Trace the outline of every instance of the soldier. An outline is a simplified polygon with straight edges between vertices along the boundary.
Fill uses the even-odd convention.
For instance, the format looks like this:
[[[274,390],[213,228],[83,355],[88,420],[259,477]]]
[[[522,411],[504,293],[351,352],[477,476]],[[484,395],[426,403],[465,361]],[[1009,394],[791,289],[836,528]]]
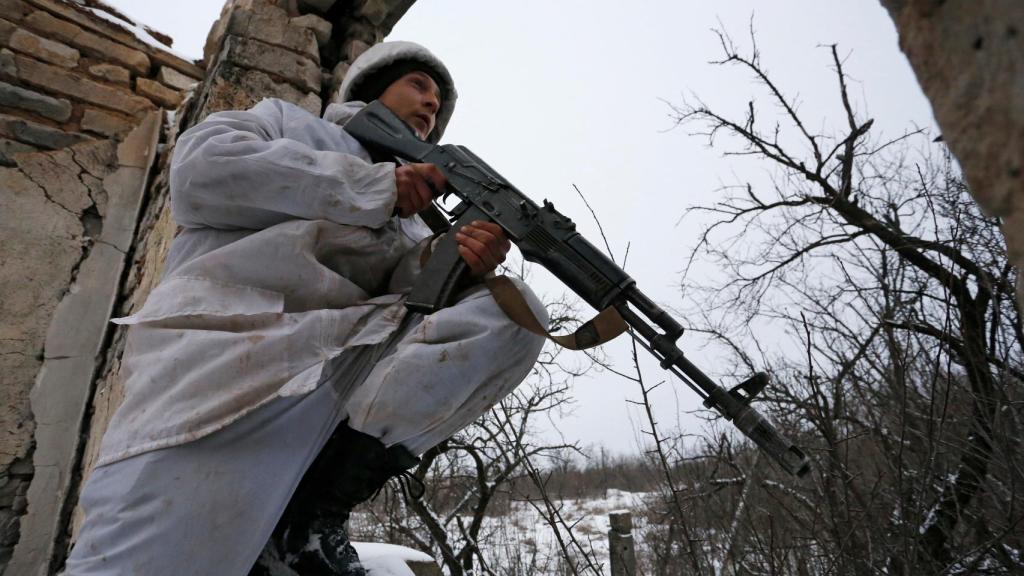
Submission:
[[[426,140],[436,143],[452,115],[457,95],[447,67],[421,45],[390,41],[373,47],[355,60],[340,89],[342,104],[331,104],[322,119],[284,101],[269,99],[248,110],[214,113],[178,138],[171,166],[171,212],[182,231],[173,241],[162,279],[139,312],[118,322],[131,325],[125,350],[125,398],[103,438],[100,457],[80,496],[87,517],[67,563],[67,574],[246,575],[264,547],[301,574],[361,574],[343,530],[349,509],[376,491],[388,478],[416,464],[417,456],[471,422],[526,378],[544,341],[506,318],[482,284],[470,281],[452,306],[425,317],[405,311],[404,300],[420,270],[421,258],[434,238],[419,216],[446,181],[434,165],[377,162],[342,127],[368,100],[379,99]],[[453,232],[475,280],[495,270],[511,247],[499,226],[481,222]],[[546,320],[544,309],[525,285],[519,285],[535,315]]]

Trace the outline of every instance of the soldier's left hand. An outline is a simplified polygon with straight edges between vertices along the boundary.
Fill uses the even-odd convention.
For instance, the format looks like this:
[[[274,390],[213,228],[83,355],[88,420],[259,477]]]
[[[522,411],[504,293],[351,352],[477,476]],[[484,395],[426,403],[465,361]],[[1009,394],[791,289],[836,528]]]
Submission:
[[[492,271],[505,260],[507,254],[511,247],[511,243],[500,226],[492,222],[480,221],[475,221],[456,232],[456,241],[460,255],[466,261],[473,276],[480,277]]]

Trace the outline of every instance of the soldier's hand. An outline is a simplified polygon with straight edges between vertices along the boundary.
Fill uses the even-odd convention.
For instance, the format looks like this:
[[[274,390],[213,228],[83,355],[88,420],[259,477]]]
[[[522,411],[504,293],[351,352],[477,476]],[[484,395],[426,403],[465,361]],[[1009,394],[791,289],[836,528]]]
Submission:
[[[446,184],[446,179],[442,172],[433,164],[423,163],[401,165],[395,169],[397,193],[397,198],[395,210],[400,217],[407,218],[422,211],[429,206],[436,193],[442,193]]]
[[[460,255],[467,263],[473,276],[480,277],[492,271],[505,260],[507,254],[511,247],[511,243],[500,226],[492,222],[475,221],[456,232],[456,241]]]

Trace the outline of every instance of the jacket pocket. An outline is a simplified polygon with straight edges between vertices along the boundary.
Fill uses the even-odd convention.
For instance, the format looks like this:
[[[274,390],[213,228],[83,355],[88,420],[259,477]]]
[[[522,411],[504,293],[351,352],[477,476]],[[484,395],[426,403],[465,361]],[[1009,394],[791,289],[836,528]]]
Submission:
[[[281,313],[284,309],[284,295],[275,291],[217,281],[196,277],[181,276],[165,279],[151,292],[141,310],[131,316],[112,319],[113,323],[130,325],[184,316],[228,316],[251,315],[270,313]]]

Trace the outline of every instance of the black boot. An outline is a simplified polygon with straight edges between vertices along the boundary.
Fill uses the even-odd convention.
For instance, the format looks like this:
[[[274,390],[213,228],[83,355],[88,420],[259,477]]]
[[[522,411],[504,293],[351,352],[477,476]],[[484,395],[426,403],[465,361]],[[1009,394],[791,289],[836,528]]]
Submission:
[[[345,526],[351,510],[377,493],[389,479],[406,471],[419,463],[419,459],[399,445],[387,449],[378,439],[354,430],[341,423],[304,476],[276,528],[261,561],[265,565],[278,560],[302,576],[366,576],[355,550],[350,544]],[[268,552],[277,553],[278,559],[268,558]],[[422,494],[422,484],[418,496]]]

